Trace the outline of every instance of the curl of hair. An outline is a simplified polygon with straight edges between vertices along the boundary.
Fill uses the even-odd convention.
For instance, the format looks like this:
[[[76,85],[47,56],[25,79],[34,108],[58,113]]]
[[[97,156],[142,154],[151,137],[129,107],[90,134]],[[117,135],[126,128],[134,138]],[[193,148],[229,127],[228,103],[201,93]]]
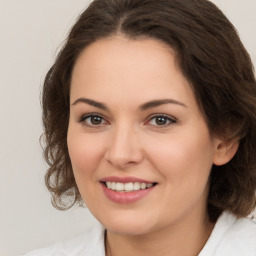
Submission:
[[[67,133],[69,117],[69,95],[72,70],[79,55],[87,46],[97,40],[118,34],[122,34],[129,38],[136,40],[151,38],[159,40],[175,50],[178,63],[184,75],[190,83],[199,106],[205,118],[211,133],[226,140],[239,140],[240,144],[237,154],[230,162],[222,166],[213,166],[210,179],[210,188],[208,200],[208,209],[210,217],[214,222],[223,210],[228,210],[238,216],[245,216],[251,212],[256,204],[255,192],[256,188],[256,82],[252,62],[239,37],[234,27],[224,15],[214,4],[207,0],[95,0],[81,15],[72,29],[63,48],[58,55],[54,64],[45,78],[42,97],[44,134],[45,147],[44,154],[49,166],[45,179],[48,188],[52,194],[54,206],[60,209],[65,209],[70,207],[81,199],[74,177],[67,147]]]

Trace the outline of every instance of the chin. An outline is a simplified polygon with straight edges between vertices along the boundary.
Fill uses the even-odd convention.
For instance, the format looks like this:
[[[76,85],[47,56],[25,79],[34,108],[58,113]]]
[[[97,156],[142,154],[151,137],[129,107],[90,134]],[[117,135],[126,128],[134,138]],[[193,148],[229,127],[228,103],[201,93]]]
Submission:
[[[100,221],[107,230],[114,233],[124,235],[136,236],[143,235],[147,234],[153,231],[154,227],[153,223],[151,218],[145,218],[145,216],[127,215],[126,214],[126,218],[123,214],[122,216],[117,216],[113,217],[105,218],[101,221],[99,218]]]
[[[128,224],[111,224],[105,225],[105,228],[109,231],[113,233],[120,234],[118,235],[133,236],[137,236],[144,235],[150,233],[150,229],[147,227],[140,225],[135,225],[127,223]]]

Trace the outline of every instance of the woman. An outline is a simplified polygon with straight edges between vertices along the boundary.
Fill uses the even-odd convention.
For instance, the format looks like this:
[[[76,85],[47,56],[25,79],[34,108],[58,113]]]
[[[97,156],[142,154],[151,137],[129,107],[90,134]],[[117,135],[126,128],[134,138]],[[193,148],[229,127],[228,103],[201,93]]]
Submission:
[[[206,0],[95,0],[80,17],[71,31],[66,43],[46,77],[43,90],[43,120],[45,131],[45,157],[50,166],[46,175],[46,184],[52,194],[54,207],[65,209],[83,201],[102,225],[71,241],[33,252],[27,255],[103,255],[111,256],[146,255],[200,255],[237,256],[256,255],[256,225],[246,217],[256,206],[256,83],[250,58],[243,46],[233,26],[214,4]]]

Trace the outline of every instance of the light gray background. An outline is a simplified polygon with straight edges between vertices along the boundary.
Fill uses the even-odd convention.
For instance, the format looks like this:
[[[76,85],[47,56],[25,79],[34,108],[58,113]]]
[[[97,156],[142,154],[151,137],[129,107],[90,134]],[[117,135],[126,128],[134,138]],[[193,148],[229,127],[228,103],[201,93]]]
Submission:
[[[20,255],[34,248],[45,246],[58,240],[68,238],[79,233],[95,221],[86,209],[75,208],[65,212],[56,211],[51,205],[49,194],[44,186],[43,174],[47,166],[43,161],[41,149],[39,143],[39,137],[42,131],[41,124],[41,112],[39,99],[40,89],[46,72],[52,63],[55,56],[77,16],[88,4],[90,0],[0,0],[0,126],[0,252],[0,256]],[[256,64],[256,0],[213,0],[223,10],[237,28],[244,43]]]

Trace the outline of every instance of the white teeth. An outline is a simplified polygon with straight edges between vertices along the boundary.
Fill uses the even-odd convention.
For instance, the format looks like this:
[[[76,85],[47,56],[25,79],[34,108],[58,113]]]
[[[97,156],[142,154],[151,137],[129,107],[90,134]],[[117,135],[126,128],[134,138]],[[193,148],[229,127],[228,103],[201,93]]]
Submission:
[[[111,187],[109,187],[115,190],[116,188],[116,183],[115,182],[111,182]]]
[[[131,182],[129,183],[125,183],[124,188],[125,191],[133,191],[134,187],[133,183]]]
[[[116,183],[115,186],[115,190],[119,191],[123,191],[125,186],[125,184],[123,183]],[[112,184],[113,186],[113,183]],[[112,189],[112,188],[111,187],[111,189]]]
[[[139,182],[135,182],[133,185],[133,189],[135,190],[139,190],[140,188],[140,183]]]
[[[108,182],[110,181],[106,182],[106,184],[107,188],[111,188],[112,186],[112,182]]]
[[[106,184],[107,188],[115,191],[124,192],[136,191],[142,189],[142,190],[148,188],[152,187],[153,185],[153,183],[147,183],[149,184],[137,182],[131,182],[127,183],[113,182],[107,181]]]
[[[140,186],[141,189],[145,189],[146,187],[146,183],[141,183]]]

